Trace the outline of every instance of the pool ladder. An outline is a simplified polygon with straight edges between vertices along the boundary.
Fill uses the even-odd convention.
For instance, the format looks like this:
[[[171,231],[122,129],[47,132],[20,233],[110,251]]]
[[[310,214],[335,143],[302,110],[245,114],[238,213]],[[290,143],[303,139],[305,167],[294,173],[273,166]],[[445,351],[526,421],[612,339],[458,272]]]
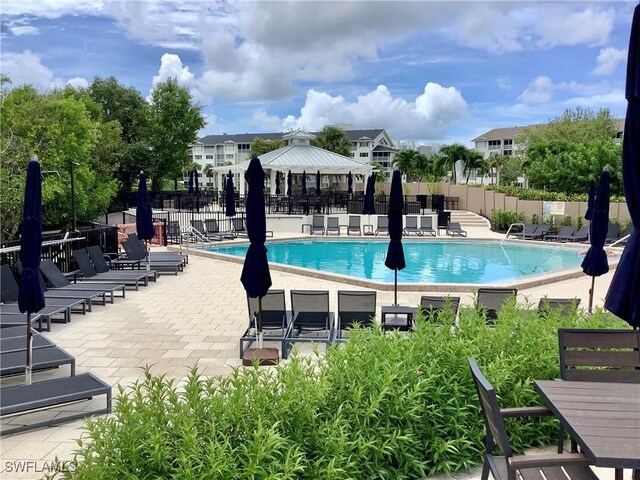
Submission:
[[[502,246],[505,240],[508,239],[509,234],[510,234],[512,229],[516,226],[520,226],[522,227],[522,231],[524,232],[525,224],[522,222],[518,222],[511,224],[508,229],[500,243],[501,247]]]

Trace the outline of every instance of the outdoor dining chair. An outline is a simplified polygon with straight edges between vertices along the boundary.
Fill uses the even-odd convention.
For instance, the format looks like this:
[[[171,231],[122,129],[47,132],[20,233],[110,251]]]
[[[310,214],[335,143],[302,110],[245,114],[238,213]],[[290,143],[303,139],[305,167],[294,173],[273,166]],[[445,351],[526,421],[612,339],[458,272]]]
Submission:
[[[553,414],[547,407],[500,408],[495,390],[484,376],[473,358],[468,359],[479,400],[486,430],[485,439],[485,452],[481,476],[481,480],[488,480],[490,472],[495,480],[535,479],[542,480],[599,480],[589,466],[592,461],[585,455],[576,453],[572,454],[515,455],[511,447],[504,423],[505,418],[541,417]],[[496,445],[503,455],[498,456],[494,452]]]
[[[286,336],[283,342],[283,348],[282,357],[286,359],[293,343],[300,342],[319,342],[329,344],[333,341],[335,322],[334,314],[329,310],[329,292],[324,290],[290,290],[291,299],[292,319],[288,327]]]
[[[266,341],[276,341],[280,342],[282,351],[284,351],[284,346],[283,342],[286,335],[291,313],[286,310],[285,297],[285,291],[281,289],[270,289],[267,294],[261,298],[262,311],[262,319],[263,339]],[[240,339],[240,358],[243,358],[245,350],[250,347],[253,342],[257,341],[256,321],[259,310],[259,299],[247,297],[247,301],[249,317],[249,323],[248,327],[242,335]]]
[[[369,327],[373,325],[376,312],[376,297],[377,295],[375,291],[350,291],[340,290],[337,295],[338,301],[338,324],[336,330],[336,340],[342,340],[342,334],[343,330],[349,330],[356,324],[362,327]]]
[[[492,325],[498,317],[499,312],[505,303],[515,298],[517,294],[517,289],[507,288],[479,288],[477,292],[476,301],[476,307],[480,314],[484,315],[488,325]]]

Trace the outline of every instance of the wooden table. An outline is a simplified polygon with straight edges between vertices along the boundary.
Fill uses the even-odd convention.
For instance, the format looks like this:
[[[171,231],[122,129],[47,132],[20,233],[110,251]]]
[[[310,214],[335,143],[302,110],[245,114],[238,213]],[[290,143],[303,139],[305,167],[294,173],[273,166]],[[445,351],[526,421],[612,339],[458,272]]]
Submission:
[[[580,446],[583,452],[592,459],[595,466],[616,468],[616,479],[622,479],[622,468],[640,469],[640,384],[542,380],[537,380],[535,384],[535,388],[555,415],[563,424]]]

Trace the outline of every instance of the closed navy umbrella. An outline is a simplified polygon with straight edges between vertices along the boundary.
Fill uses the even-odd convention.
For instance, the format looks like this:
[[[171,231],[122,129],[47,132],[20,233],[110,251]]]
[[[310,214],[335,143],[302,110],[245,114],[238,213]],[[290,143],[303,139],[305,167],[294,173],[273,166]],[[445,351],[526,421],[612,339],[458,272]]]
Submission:
[[[267,250],[265,246],[266,236],[266,225],[264,191],[264,171],[258,158],[252,157],[247,172],[247,178],[249,191],[247,199],[246,212],[247,233],[250,243],[245,259],[241,276],[241,281],[248,297],[257,298],[259,307],[256,322],[256,328],[258,340],[258,349],[262,349],[262,308],[261,299],[268,291],[272,284],[267,257]]]
[[[634,228],[627,242],[619,263],[616,269],[606,297],[605,306],[609,311],[629,323],[634,329],[640,327],[640,184],[640,5],[636,5],[633,16],[628,53],[626,88],[626,96],[628,103],[623,141],[623,165],[622,169],[625,198]]]
[[[292,175],[290,170],[289,169],[287,176],[287,190],[286,194],[290,197],[292,194]]]
[[[199,187],[199,181],[197,169],[192,172],[194,180],[194,191],[195,195],[199,195],[200,192]]]
[[[236,215],[234,190],[233,175],[230,169],[227,177],[225,195],[225,215],[228,217],[232,217]]]
[[[606,167],[601,174],[596,196],[593,205],[592,217],[589,228],[590,240],[591,245],[585,256],[581,265],[584,273],[592,277],[591,287],[589,291],[589,301],[588,310],[590,314],[592,310],[595,278],[609,272],[609,267],[607,259],[607,255],[604,249],[608,228],[609,217],[610,191],[610,176]]]
[[[280,175],[278,171],[276,171],[275,182],[276,187],[275,192],[276,195],[280,195],[281,194],[280,187]]]
[[[192,170],[189,174],[188,187],[188,192],[189,194],[193,194],[194,192],[194,181],[193,172]]]
[[[374,198],[375,188],[375,179],[373,173],[367,181],[364,199],[363,210],[363,214],[371,215],[376,213],[375,208]]]
[[[318,169],[316,176],[316,183],[315,194],[319,196],[320,194],[321,196],[321,183],[320,172]]]
[[[584,218],[589,221],[591,221],[593,216],[593,211],[596,193],[596,187],[594,181],[590,181],[588,191],[587,210],[584,215]]]
[[[403,198],[400,171],[396,170],[393,173],[390,191],[388,207],[388,228],[390,239],[385,264],[388,268],[394,270],[394,305],[398,305],[397,296],[397,271],[404,269],[406,265],[402,243],[403,219]]]
[[[348,193],[349,195],[353,194],[353,179],[351,171],[350,172],[349,170],[347,179],[348,189]]]
[[[20,245],[20,259],[22,268],[19,291],[19,309],[21,313],[27,313],[25,384],[31,384],[32,356],[32,345],[31,322],[32,313],[38,312],[45,306],[45,302],[39,269],[42,245],[41,181],[40,164],[34,155],[28,165],[25,188]]]
[[[307,194],[306,181],[306,171],[303,171],[302,178],[302,194],[305,195]]]
[[[145,244],[155,236],[155,232],[152,217],[152,211],[148,196],[146,180],[146,176],[142,170],[139,177],[139,182],[137,195],[136,212],[136,230],[138,238],[145,241]],[[147,269],[150,269],[149,260],[148,249],[147,247],[146,256]]]

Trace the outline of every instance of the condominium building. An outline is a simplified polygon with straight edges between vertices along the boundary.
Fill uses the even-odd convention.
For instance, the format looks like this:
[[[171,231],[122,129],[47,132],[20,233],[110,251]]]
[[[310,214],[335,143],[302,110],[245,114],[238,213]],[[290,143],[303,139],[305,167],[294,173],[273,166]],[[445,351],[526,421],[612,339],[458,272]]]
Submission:
[[[228,134],[224,133],[220,135],[209,135],[201,138],[191,145],[192,158],[194,162],[200,164],[200,172],[208,164],[213,166],[234,165],[249,159],[249,152],[253,141],[257,137],[267,140],[280,140],[286,133],[258,133]],[[351,158],[370,163],[376,162],[380,164],[388,178],[391,174],[393,157],[398,150],[394,148],[392,140],[384,129],[354,129],[350,126],[340,126],[352,143]],[[212,187],[208,182],[201,183],[201,185]],[[309,132],[316,135],[320,132]]]

